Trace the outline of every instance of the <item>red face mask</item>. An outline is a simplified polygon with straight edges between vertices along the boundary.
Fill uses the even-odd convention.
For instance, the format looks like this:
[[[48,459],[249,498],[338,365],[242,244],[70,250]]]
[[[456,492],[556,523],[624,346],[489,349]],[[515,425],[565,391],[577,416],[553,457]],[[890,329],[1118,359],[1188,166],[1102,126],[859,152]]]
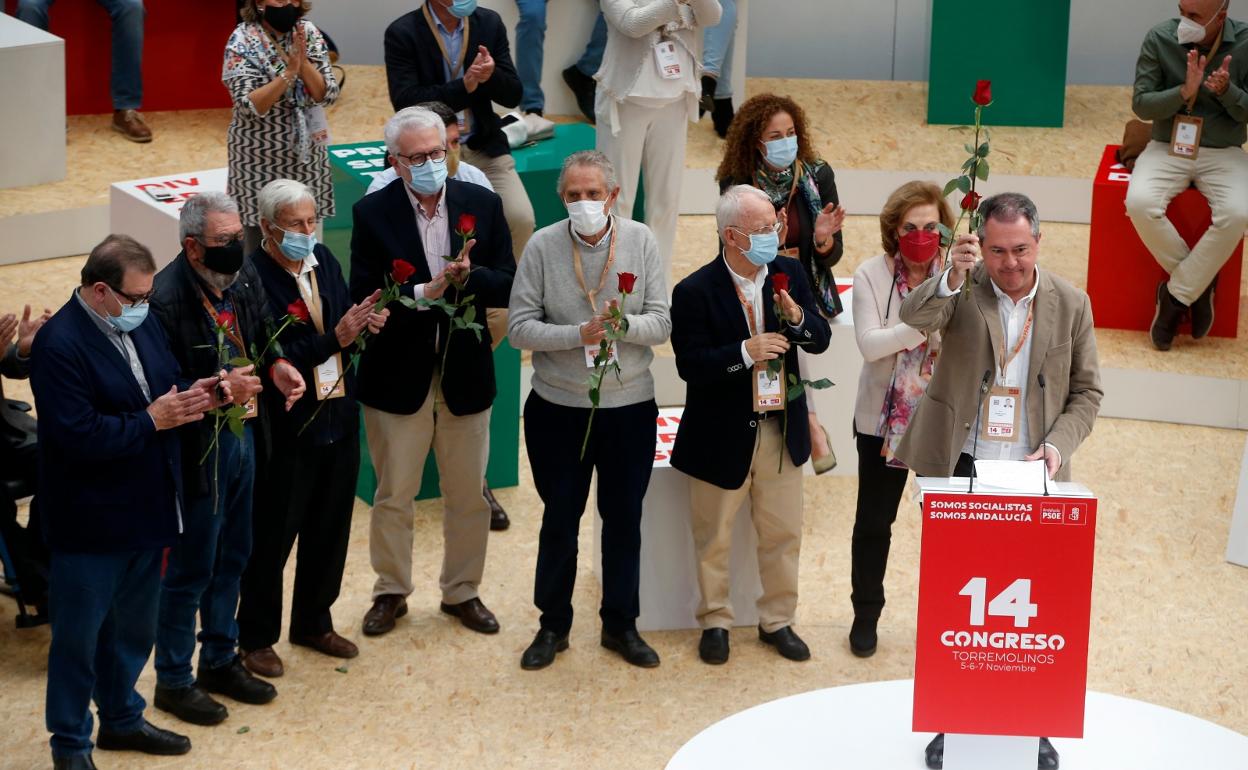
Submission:
[[[899,248],[901,255],[912,263],[921,264],[927,264],[938,254],[940,246],[940,233],[935,231],[915,230],[907,233],[899,239]]]

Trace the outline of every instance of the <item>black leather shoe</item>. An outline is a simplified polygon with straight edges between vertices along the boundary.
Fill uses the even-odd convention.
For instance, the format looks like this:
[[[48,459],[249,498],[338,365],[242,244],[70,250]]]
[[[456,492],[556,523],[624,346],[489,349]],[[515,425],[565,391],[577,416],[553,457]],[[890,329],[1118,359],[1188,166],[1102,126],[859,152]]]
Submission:
[[[703,662],[714,665],[720,665],[726,663],[729,657],[729,634],[726,629],[716,628],[703,629],[698,649],[700,658]]]
[[[562,71],[562,76],[565,82],[574,94],[579,108],[589,123],[595,124],[595,103],[596,81],[591,77],[583,73],[574,65]]]
[[[1150,337],[1155,349],[1162,351],[1166,351],[1170,349],[1179,325],[1187,311],[1187,307],[1176,301],[1168,291],[1166,281],[1158,284],[1155,301],[1155,314],[1150,329]]]
[[[646,643],[634,629],[630,629],[617,634],[613,634],[603,630],[601,636],[601,646],[617,653],[630,664],[645,668],[651,668],[659,666],[660,660],[657,652]]]
[[[717,86],[717,78],[705,74],[701,76],[701,96],[699,102],[699,121],[708,112],[713,110],[714,93]]]
[[[228,664],[212,669],[199,669],[197,684],[208,692],[221,694],[240,702],[256,705],[268,703],[277,696],[277,690],[273,685],[254,676],[243,664],[240,657],[236,656]]]
[[[568,649],[568,634],[560,635],[550,629],[540,629],[532,642],[522,655],[521,666],[523,670],[539,670],[552,664],[557,653]]]
[[[1038,766],[1038,770],[1058,770],[1060,762],[1058,754],[1052,745],[1048,738],[1041,737],[1039,747]]]
[[[810,652],[808,647],[792,629],[791,626],[785,626],[771,633],[765,632],[760,625],[758,631],[760,641],[775,647],[781,656],[794,661],[807,661],[810,657]]]
[[[938,733],[929,743],[925,749],[925,766],[931,770],[943,770],[944,737],[944,733]]]
[[[876,651],[878,641],[877,630],[877,618],[865,618],[855,617],[848,637],[851,651],[857,657],[866,658],[872,656]]]
[[[195,684],[180,688],[168,688],[157,684],[155,691],[154,704],[156,708],[171,714],[183,721],[202,726],[212,726],[220,723],[228,717],[227,707],[210,697],[205,690]]]
[[[487,503],[490,507],[491,515],[490,527],[491,531],[503,531],[508,529],[510,525],[509,517],[488,486],[483,486],[483,494]]]
[[[1206,336],[1212,328],[1215,316],[1214,307],[1216,278],[1197,299],[1190,305],[1191,333],[1193,339],[1200,339]]]
[[[714,129],[717,135],[721,138],[726,138],[731,123],[734,117],[734,109],[731,97],[720,99],[713,99],[713,107],[711,112]]]
[[[96,766],[93,762],[92,755],[89,753],[69,756],[53,756],[53,770],[96,770]]]
[[[187,737],[155,726],[145,721],[143,726],[136,732],[122,734],[110,733],[101,729],[97,735],[96,746],[99,750],[119,751],[136,751],[147,754],[169,756],[187,754],[191,749],[191,740]]]

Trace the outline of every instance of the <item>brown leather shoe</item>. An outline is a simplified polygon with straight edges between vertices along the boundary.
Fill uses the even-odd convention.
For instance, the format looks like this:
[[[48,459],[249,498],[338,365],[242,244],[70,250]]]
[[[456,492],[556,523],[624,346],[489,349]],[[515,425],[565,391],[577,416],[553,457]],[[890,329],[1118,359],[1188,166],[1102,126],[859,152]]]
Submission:
[[[500,628],[499,624],[493,613],[488,610],[479,598],[474,598],[453,606],[444,602],[440,606],[442,612],[459,618],[462,624],[469,629],[485,634],[493,634],[498,632]]]
[[[240,651],[244,666],[254,674],[268,678],[282,677],[284,670],[283,663],[272,647],[265,647],[254,651]]]
[[[291,644],[308,647],[316,650],[321,653],[332,657],[348,659],[356,657],[359,653],[358,646],[331,629],[317,636],[301,637],[292,634],[289,640]]]
[[[507,530],[510,525],[509,517],[488,486],[483,485],[483,494],[488,505],[491,511],[491,518],[490,527],[491,531],[500,531]]]
[[[395,594],[384,594],[375,598],[372,606],[363,619],[363,634],[371,636],[376,636],[384,634],[394,629],[396,619],[405,616],[408,610],[404,596]]]
[[[112,129],[120,133],[130,141],[138,143],[147,143],[152,141],[152,133],[142,117],[136,110],[130,109],[126,110],[115,110],[112,122]]]

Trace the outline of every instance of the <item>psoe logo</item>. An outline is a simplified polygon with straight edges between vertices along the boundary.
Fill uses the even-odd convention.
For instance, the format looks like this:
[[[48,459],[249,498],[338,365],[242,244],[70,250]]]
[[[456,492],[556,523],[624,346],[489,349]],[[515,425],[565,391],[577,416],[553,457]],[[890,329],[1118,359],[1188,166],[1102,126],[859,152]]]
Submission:
[[[1051,523],[1060,524],[1064,523],[1065,514],[1063,505],[1059,504],[1041,504],[1041,523]]]
[[[1065,505],[1066,515],[1063,523],[1069,525],[1085,525],[1087,520],[1087,512],[1086,505],[1077,503]]]

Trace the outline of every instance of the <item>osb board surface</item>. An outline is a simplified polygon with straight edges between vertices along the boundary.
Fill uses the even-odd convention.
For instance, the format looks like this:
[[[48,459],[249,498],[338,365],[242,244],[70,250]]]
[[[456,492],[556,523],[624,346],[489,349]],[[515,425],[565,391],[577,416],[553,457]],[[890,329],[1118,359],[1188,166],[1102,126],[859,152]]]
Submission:
[[[98,753],[101,767],[398,768],[657,768],[698,731],[736,712],[773,699],[824,687],[913,676],[919,528],[915,504],[904,500],[895,529],[878,653],[867,661],[852,657],[845,640],[851,621],[849,559],[856,479],[807,477],[798,630],[812,647],[813,659],[801,665],[786,661],[758,642],[752,628],[734,629],[730,663],[716,668],[698,661],[696,630],[645,634],[663,658],[658,670],[635,670],[599,647],[596,611],[600,595],[591,565],[591,522],[583,519],[571,647],[543,672],[522,672],[517,661],[538,626],[531,598],[541,508],[523,454],[520,487],[497,491],[514,520],[510,531],[492,535],[482,598],[499,616],[503,631],[491,638],[469,632],[436,609],[441,530],[439,505],[432,501],[417,505],[414,566],[416,591],[395,631],[381,638],[362,638],[359,622],[369,603],[368,508],[356,503],[343,593],[335,607],[336,627],[361,645],[361,657],[342,663],[281,641],[276,648],[287,665],[276,702],[258,708],[227,701],[231,717],[217,728],[195,728],[149,707],[152,722],[190,735],[195,747],[189,756],[171,759]],[[1100,495],[1088,687],[1176,708],[1241,732],[1248,732],[1248,705],[1239,692],[1248,672],[1240,647],[1248,634],[1248,571],[1223,562],[1226,530],[1244,433],[1103,419],[1075,457],[1076,474]],[[0,705],[0,750],[10,768],[48,765],[43,717],[48,629],[14,630],[12,601],[0,599],[0,675],[6,686]],[[138,684],[149,701],[155,678],[150,664]]]
[[[932,171],[958,169],[964,159],[963,138],[943,126],[926,126],[926,84],[917,82],[849,81],[753,78],[747,82],[747,94],[773,91],[793,96],[807,111],[818,152],[836,168]],[[111,130],[108,116],[69,116],[67,123],[67,178],[57,183],[0,190],[0,217],[107,204],[109,184],[126,179],[225,166],[225,142],[230,109],[143,113],[155,136],[149,145],[130,143]],[[1088,178],[1095,172],[1104,145],[1120,140],[1123,123],[1130,118],[1130,89],[1125,87],[1072,86],[1067,89],[1066,126],[1060,129],[994,128],[992,136],[1000,154],[991,159],[995,173]],[[338,102],[328,111],[334,143],[377,140],[391,111],[383,67],[348,64],[346,86]],[[707,116],[689,128],[686,167],[717,167],[724,149]]]

